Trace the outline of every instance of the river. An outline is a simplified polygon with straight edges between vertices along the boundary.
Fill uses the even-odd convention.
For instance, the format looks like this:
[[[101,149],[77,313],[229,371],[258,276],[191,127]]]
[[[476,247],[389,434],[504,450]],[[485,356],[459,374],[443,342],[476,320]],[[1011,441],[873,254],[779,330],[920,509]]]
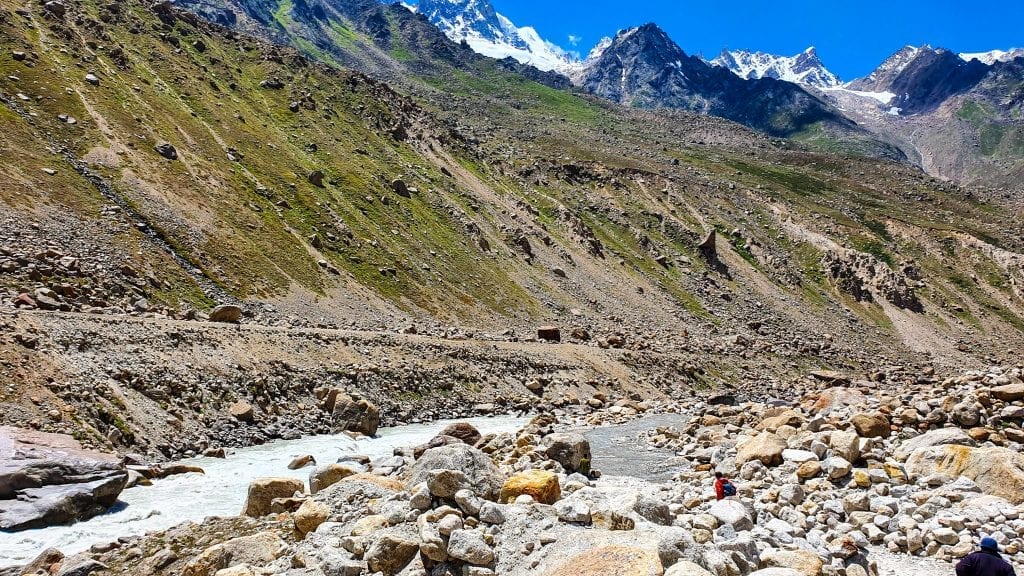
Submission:
[[[188,521],[200,521],[209,516],[233,516],[241,513],[250,481],[260,477],[292,477],[307,480],[311,468],[292,471],[286,467],[296,456],[311,454],[321,463],[330,463],[345,455],[363,454],[372,458],[390,456],[396,447],[408,447],[426,442],[451,422],[444,421],[381,429],[376,438],[356,441],[345,435],[316,436],[290,441],[280,441],[232,451],[226,459],[198,458],[182,461],[203,468],[206,474],[187,474],[156,481],[152,486],[127,489],[120,496],[120,503],[108,513],[74,525],[0,534],[0,567],[27,563],[46,548],[56,548],[68,555],[86,550],[95,544],[115,541],[118,537],[137,535],[166,529]],[[499,417],[462,420],[474,425],[484,434],[516,431],[528,422],[528,418]]]

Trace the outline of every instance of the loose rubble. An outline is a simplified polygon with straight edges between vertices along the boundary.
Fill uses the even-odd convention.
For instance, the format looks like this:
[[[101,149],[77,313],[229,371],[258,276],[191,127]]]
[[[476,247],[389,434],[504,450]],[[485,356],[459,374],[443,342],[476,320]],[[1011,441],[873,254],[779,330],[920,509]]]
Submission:
[[[1024,412],[1024,396],[1018,393],[1022,368],[994,368],[914,388],[863,393],[854,378],[787,401],[711,404],[700,401],[679,405],[678,425],[652,429],[641,437],[654,449],[675,451],[682,465],[673,480],[662,483],[605,474],[590,466],[595,455],[586,437],[573,431],[573,420],[540,415],[517,434],[481,435],[468,424],[456,424],[423,446],[397,450],[392,458],[321,465],[311,471],[309,492],[301,481],[267,478],[253,481],[244,513],[252,518],[230,537],[215,520],[188,529],[195,544],[182,547],[164,567],[192,575],[271,574],[299,575],[598,574],[876,576],[887,566],[904,566],[900,557],[927,557],[929,562],[952,562],[975,550],[981,537],[992,536],[1018,568],[1024,560],[1024,505],[1018,483],[1024,476],[1019,460],[1021,445],[1008,430],[1019,430]],[[716,501],[712,484],[716,469],[733,478],[738,496]],[[119,549],[85,556],[110,567],[124,564],[126,551]],[[131,549],[146,552],[181,529],[135,541]],[[592,418],[619,421],[623,416],[606,410]]]

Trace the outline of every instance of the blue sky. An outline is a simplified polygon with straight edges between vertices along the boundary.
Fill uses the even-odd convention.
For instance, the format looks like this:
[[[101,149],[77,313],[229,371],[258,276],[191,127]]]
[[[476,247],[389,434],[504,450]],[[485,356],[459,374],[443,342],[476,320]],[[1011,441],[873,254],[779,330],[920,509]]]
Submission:
[[[688,54],[702,53],[713,58],[722,48],[759,50],[787,55],[797,54],[813,44],[827,67],[846,81],[866,74],[904,45],[929,44],[959,52],[976,52],[1024,46],[1024,1],[973,4],[962,0],[907,0],[884,2],[848,2],[829,0],[732,0],[728,3],[687,0],[491,0],[496,9],[520,26],[532,25],[546,38],[568,49],[578,50],[584,55],[604,36],[613,35],[617,30],[653,21],[661,25]],[[576,47],[571,46],[570,36],[578,40]]]

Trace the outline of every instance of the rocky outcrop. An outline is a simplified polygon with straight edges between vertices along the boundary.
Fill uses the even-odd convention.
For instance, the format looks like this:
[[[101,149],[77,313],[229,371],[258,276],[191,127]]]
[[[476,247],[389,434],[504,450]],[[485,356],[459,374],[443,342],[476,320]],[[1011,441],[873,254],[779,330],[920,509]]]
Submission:
[[[893,454],[896,459],[904,461],[912,454],[920,449],[937,446],[952,445],[957,445],[971,447],[976,446],[976,442],[967,432],[960,428],[941,428],[905,440],[896,448]]]
[[[559,463],[566,473],[578,472],[585,475],[590,473],[592,457],[590,442],[580,433],[556,433],[544,436],[543,443],[546,448],[547,457]]]
[[[497,500],[506,479],[505,475],[494,464],[488,456],[481,451],[463,444],[454,444],[428,450],[416,461],[407,474],[407,485],[414,486],[422,482],[426,482],[431,472],[437,470],[451,470],[460,472],[464,475],[467,488],[471,488],[476,494],[488,500]]]
[[[545,573],[545,576],[605,576],[613,574],[621,576],[661,576],[664,572],[657,554],[649,550],[619,546],[612,546],[599,548],[585,552],[568,560],[560,566]]]
[[[289,478],[261,478],[255,480],[250,484],[246,501],[242,513],[243,515],[253,517],[262,517],[271,513],[273,501],[280,498],[292,498],[295,494],[304,492],[304,483],[300,480]]]
[[[257,566],[266,564],[282,556],[286,550],[286,543],[274,533],[265,532],[256,535],[237,538],[209,547],[185,566],[181,576],[213,576],[220,571],[234,566],[245,565]]]
[[[333,407],[330,411],[334,430],[338,432],[346,431],[355,432],[369,436],[375,435],[380,424],[380,411],[375,404],[367,400],[342,393],[335,393],[333,401]]]
[[[987,494],[1001,497],[1015,504],[1024,503],[1024,455],[1017,451],[1005,448],[975,448],[958,445],[945,445],[921,448],[911,454],[906,464],[907,471],[912,479],[938,474],[953,480],[962,476],[971,480],[983,491]]]
[[[912,280],[901,272],[896,271],[873,255],[861,252],[847,251],[843,254],[833,251],[827,251],[821,258],[822,266],[839,290],[852,296],[859,301],[874,301],[877,296],[899,308],[917,312],[923,312],[923,305],[912,287]]]
[[[737,463],[742,464],[755,460],[769,466],[781,463],[783,451],[787,448],[787,442],[774,433],[767,431],[747,440],[739,446],[737,456]]]
[[[60,435],[31,432],[4,427],[0,431],[0,530],[15,531],[65,524],[87,519],[104,512],[116,503],[119,495],[127,484],[128,474],[118,462],[104,455],[84,451],[72,438]]]

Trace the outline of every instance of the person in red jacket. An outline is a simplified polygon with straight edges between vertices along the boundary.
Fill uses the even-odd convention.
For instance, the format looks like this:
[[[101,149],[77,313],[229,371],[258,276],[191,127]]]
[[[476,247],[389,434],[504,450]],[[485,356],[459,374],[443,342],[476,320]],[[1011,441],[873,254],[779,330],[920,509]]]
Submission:
[[[736,493],[736,489],[729,479],[728,479],[720,472],[715,472],[715,477],[716,479],[714,484],[717,500],[722,500],[729,496],[734,496]]]

